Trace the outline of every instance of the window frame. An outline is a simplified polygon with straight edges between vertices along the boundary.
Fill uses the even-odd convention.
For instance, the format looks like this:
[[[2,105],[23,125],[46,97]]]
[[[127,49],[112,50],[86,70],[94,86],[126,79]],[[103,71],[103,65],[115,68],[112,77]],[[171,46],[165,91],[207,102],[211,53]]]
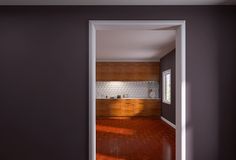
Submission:
[[[171,69],[168,69],[162,72],[162,102],[170,105],[171,103],[171,96],[172,98],[171,91]],[[170,77],[170,100],[167,100],[166,93],[167,92],[166,89],[166,77],[169,73]]]

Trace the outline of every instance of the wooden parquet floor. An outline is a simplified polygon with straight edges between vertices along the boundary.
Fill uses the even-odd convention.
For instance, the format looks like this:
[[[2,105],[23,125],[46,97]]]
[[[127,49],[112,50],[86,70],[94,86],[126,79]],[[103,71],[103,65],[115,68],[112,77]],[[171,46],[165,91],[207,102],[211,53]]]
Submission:
[[[160,119],[142,118],[136,118],[132,119],[96,119],[96,159],[99,160],[175,160],[175,129],[174,129]]]

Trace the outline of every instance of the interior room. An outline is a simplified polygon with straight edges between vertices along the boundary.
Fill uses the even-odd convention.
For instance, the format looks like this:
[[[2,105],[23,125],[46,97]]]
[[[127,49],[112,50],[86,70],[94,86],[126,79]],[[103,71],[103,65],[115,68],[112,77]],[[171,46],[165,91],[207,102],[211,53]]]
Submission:
[[[98,30],[96,34],[96,160],[106,160],[129,160],[131,159],[140,160],[146,159],[151,160],[175,160],[175,107],[175,59],[176,31],[173,29],[145,30],[120,30]]]

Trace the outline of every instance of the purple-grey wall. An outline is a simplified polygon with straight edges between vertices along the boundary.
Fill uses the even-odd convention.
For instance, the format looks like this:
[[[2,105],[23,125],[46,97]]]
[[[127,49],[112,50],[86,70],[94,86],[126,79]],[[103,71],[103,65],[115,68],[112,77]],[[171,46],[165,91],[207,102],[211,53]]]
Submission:
[[[175,124],[176,116],[175,117],[176,109],[175,92],[175,87],[176,89],[175,82],[176,77],[175,74],[175,50],[173,50],[160,59],[160,74],[161,80],[160,87],[161,99],[163,98],[162,91],[162,83],[163,85],[162,77],[162,73],[165,71],[169,69],[171,70],[171,103],[169,104],[161,102],[161,116],[163,117],[174,124]]]
[[[234,159],[234,151],[235,143],[234,139],[235,131],[234,119],[235,115],[234,97],[236,94],[235,83],[236,21],[236,7],[211,6],[185,7],[164,6],[160,7],[149,6],[145,7],[122,7],[77,7],[62,6],[58,7],[53,6],[49,7],[0,7],[0,100],[0,160],[49,160],[53,159],[62,160],[88,160],[88,144],[88,65],[88,21],[97,19],[106,20],[114,19],[119,20],[127,19],[146,20],[186,20],[187,42],[187,142],[187,160],[225,160]]]

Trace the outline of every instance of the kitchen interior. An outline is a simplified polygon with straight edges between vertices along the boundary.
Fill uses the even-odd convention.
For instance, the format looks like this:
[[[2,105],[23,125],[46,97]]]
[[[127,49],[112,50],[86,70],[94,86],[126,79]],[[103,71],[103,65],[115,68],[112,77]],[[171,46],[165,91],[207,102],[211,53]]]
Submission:
[[[130,118],[139,116],[143,116],[152,117],[150,116],[159,117],[160,115],[160,108],[159,85],[159,62],[97,62],[97,69],[96,98],[96,114],[97,118],[101,117],[102,118],[106,117],[110,118],[121,117],[126,118]]]
[[[166,68],[170,62],[169,57],[173,57],[175,50],[175,30],[99,30],[96,34],[96,151],[96,159],[100,160],[105,159],[120,159],[124,160],[133,159],[165,159],[166,155],[170,159],[175,159],[175,130],[170,126],[163,119],[167,120],[164,115],[164,110],[171,110],[169,104],[163,104],[162,98],[163,96],[162,81],[163,75],[161,67]],[[162,154],[166,148],[169,154]],[[161,108],[166,105],[165,109]],[[161,63],[163,58],[163,66]]]

